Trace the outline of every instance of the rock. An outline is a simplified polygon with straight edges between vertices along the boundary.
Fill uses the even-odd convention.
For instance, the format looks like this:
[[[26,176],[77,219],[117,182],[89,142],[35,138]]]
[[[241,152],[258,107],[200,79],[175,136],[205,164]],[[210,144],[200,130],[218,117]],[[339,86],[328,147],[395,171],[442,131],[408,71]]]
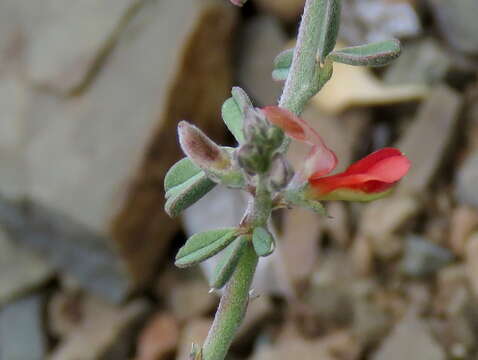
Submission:
[[[364,236],[358,236],[354,241],[351,248],[351,254],[355,269],[358,274],[362,276],[366,276],[371,274],[373,269],[373,248],[368,238]]]
[[[107,246],[104,238],[73,222],[68,218],[45,208],[31,204],[11,201],[0,197],[0,223],[14,242],[34,250],[53,267],[72,277],[79,282],[80,286],[113,302],[121,302],[129,292],[132,286],[130,280],[121,267],[117,258]]]
[[[469,206],[463,205],[455,208],[452,214],[450,228],[450,232],[448,241],[450,247],[457,256],[463,256],[465,251],[466,243],[471,233],[478,228],[478,211],[473,208]]]
[[[166,313],[156,313],[142,331],[139,337],[137,354],[135,360],[162,360],[167,358],[176,348],[179,341],[179,324],[175,317]]]
[[[181,333],[181,338],[176,357],[176,360],[184,360],[188,359],[191,351],[192,344],[197,344],[195,345],[201,346],[206,338],[210,327],[212,322],[211,320],[201,318],[199,319],[194,319],[188,322],[184,327]]]
[[[404,256],[402,260],[401,267],[402,271],[407,275],[415,277],[423,277],[435,274],[438,270],[451,263],[453,256],[450,251],[418,236],[411,235],[407,238]]]
[[[276,104],[282,90],[283,84],[272,80],[273,63],[276,56],[285,49],[287,39],[277,20],[268,16],[259,16],[244,24],[243,28],[242,47],[240,52],[238,72],[239,80],[240,84],[252,98],[256,100],[256,105],[264,106]]]
[[[374,203],[366,205],[363,211],[359,226],[359,234],[366,237],[371,245],[372,252],[382,258],[389,259],[398,255],[402,249],[402,243],[401,238],[395,234],[399,230],[414,216],[420,211],[420,204],[417,198],[412,196],[396,195],[388,198],[376,201]]]
[[[296,19],[302,12],[305,0],[254,0],[258,7],[286,21],[291,21]]]
[[[286,329],[280,336],[275,345],[266,344],[259,347],[251,358],[251,360],[288,360],[292,359],[311,360],[327,360],[348,359],[355,360],[359,359],[360,348],[356,340],[348,332],[336,332],[317,341],[307,340],[298,334],[294,330]]]
[[[42,312],[44,296],[40,295],[32,295],[15,301],[2,308],[0,312],[0,359],[8,360],[21,359],[41,360],[45,358],[47,347],[46,333],[42,321]]]
[[[397,85],[386,85],[375,77],[368,68],[352,66],[339,63],[334,63],[334,72],[332,78],[320,92],[321,93],[313,97],[313,103],[324,112],[330,114],[337,114],[349,108],[376,105],[394,104],[419,100],[424,98],[427,94],[427,90],[424,86],[415,84]]]
[[[298,207],[288,210],[284,215],[283,233],[280,245],[280,249],[283,260],[283,265],[288,277],[294,287],[299,290],[303,288],[313,271],[319,255],[319,243],[321,232],[322,222],[318,215],[308,209]]]
[[[81,292],[77,291],[67,290],[62,289],[54,294],[52,296],[48,303],[48,322],[51,333],[56,337],[61,339],[70,335],[79,325],[83,320],[83,301]]]
[[[478,197],[476,194],[476,186],[478,178],[478,152],[476,151],[469,155],[461,166],[458,171],[456,182],[456,190],[455,194],[457,198],[460,203],[465,204],[478,208]]]
[[[387,68],[384,80],[387,84],[423,84],[432,85],[442,81],[450,68],[452,60],[440,45],[432,38],[425,38],[409,45],[404,43],[401,55]]]
[[[230,90],[230,72],[229,53],[230,39],[236,18],[233,8],[221,0],[183,1],[143,1],[140,8],[124,28],[113,51],[82,96],[55,104],[49,99],[39,99],[32,111],[32,117],[49,104],[50,108],[38,123],[35,135],[28,144],[27,159],[31,196],[35,201],[64,214],[96,233],[111,239],[121,255],[136,284],[143,285],[149,281],[171,236],[178,228],[177,222],[171,221],[164,212],[163,178],[167,170],[180,156],[176,133],[177,121],[188,118],[214,135],[222,131],[219,121],[220,106]]]
[[[359,224],[360,232],[371,240],[375,251],[383,257],[388,258],[398,255],[401,249],[400,240],[393,234],[423,208],[423,198],[435,178],[438,171],[447,158],[448,150],[458,123],[461,107],[463,102],[461,98],[455,91],[443,86],[435,88],[420,109],[416,119],[401,138],[396,145],[410,160],[412,164],[411,170],[398,186],[395,195],[372,203],[366,206]],[[433,138],[434,142],[426,143],[422,142],[424,138]]]
[[[53,276],[53,268],[41,258],[27,249],[16,245],[0,227],[0,306],[9,301],[28,292],[33,289],[43,284]]]
[[[148,304],[140,300],[131,303],[123,307],[113,306],[88,295],[84,295],[81,300],[80,311],[81,317],[75,330],[71,331],[68,335],[54,350],[50,358],[52,360],[70,360],[83,359],[87,360],[100,359],[122,359],[127,357],[131,350],[133,339],[132,335],[141,324],[148,310]]]
[[[425,322],[419,317],[412,308],[395,327],[371,358],[373,360],[400,360],[404,359],[417,360],[446,360],[445,352],[433,338],[430,333]]]
[[[343,8],[341,26],[341,36],[352,44],[358,44],[371,42],[394,38],[408,38],[417,36],[422,32],[420,21],[412,5],[409,1],[392,1],[370,0],[349,0]]]
[[[217,303],[217,297],[213,294],[209,294],[209,287],[206,281],[197,278],[175,284],[172,287],[166,288],[168,293],[167,298],[167,304],[176,318],[181,321],[205,315],[214,308]]]
[[[29,100],[32,95],[24,81],[11,70],[2,73],[0,65],[0,107],[2,110],[0,113],[0,167],[2,174],[0,182],[0,192],[6,196],[17,198],[24,196],[26,194],[28,186],[26,176],[25,157],[23,152],[18,150],[22,148],[24,140],[24,125],[27,107]]]
[[[434,179],[438,170],[445,160],[450,145],[454,136],[463,102],[462,98],[453,90],[444,86],[435,87],[426,102],[422,105],[414,122],[407,130],[406,134],[397,142],[397,147],[404,152],[411,161],[413,165],[407,176],[400,182],[399,191],[419,194],[426,190]],[[434,139],[434,141],[426,144],[423,141],[424,137]]]
[[[357,336],[361,343],[366,346],[378,342],[387,332],[391,324],[391,316],[379,307],[370,301],[360,300],[354,303],[353,333]]]
[[[452,3],[445,0],[430,0],[429,2],[432,6],[433,12],[436,19],[436,23],[442,34],[452,47],[462,52],[469,54],[478,54],[478,40],[475,35],[478,33],[478,25],[475,19],[474,14],[478,13],[478,3],[474,0],[462,0]]]
[[[465,250],[466,268],[469,283],[476,298],[478,298],[478,234],[475,233],[468,239]]]
[[[29,45],[27,49],[26,59],[29,78],[37,84],[65,93],[78,89],[84,85],[110,53],[118,39],[122,29],[134,12],[132,8],[139,7],[140,1],[130,0],[109,0],[99,3],[94,0],[89,0],[68,4],[60,0],[50,0],[42,7],[39,16],[42,20],[32,32],[27,34]]]

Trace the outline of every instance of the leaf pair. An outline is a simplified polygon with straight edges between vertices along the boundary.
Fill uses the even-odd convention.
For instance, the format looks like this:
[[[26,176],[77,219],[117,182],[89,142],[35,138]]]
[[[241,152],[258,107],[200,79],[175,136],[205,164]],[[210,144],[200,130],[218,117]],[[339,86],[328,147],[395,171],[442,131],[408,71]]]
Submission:
[[[333,51],[328,54],[325,59],[335,62],[356,66],[366,66],[375,67],[384,66],[388,64],[399,56],[401,51],[399,40],[394,39],[375,43],[345,48]],[[279,54],[274,61],[274,69],[272,73],[273,79],[277,81],[281,81],[286,80],[292,63],[294,49],[288,49]]]

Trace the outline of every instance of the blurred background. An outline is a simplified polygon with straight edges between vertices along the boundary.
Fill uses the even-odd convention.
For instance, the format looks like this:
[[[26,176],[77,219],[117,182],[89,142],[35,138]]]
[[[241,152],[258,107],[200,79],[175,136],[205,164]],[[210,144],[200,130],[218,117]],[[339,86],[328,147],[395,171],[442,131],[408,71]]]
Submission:
[[[240,192],[216,189],[177,219],[170,219],[164,212],[163,178],[168,168],[181,157],[175,129],[181,119],[192,121],[222,144],[234,144],[220,119],[220,108],[234,84],[242,86],[260,107],[276,103],[283,85],[271,80],[272,62],[278,52],[292,46],[304,0],[251,0],[240,10],[224,0],[0,0],[0,360],[186,360],[192,342],[202,343],[218,302],[218,294],[208,294],[207,276],[215,259],[201,267],[180,270],[173,267],[174,254],[192,232],[238,224],[246,201]],[[412,161],[413,169],[391,197],[370,204],[328,203],[329,219],[298,209],[277,214],[274,221],[280,243],[274,255],[262,260],[254,286],[256,295],[228,359],[275,360],[408,360],[478,359],[478,0],[344,0],[340,47],[396,37],[403,42],[403,55],[389,67],[373,70],[336,64],[332,80],[312,101],[302,116],[315,127],[338,156],[341,168],[383,146],[398,146]],[[294,145],[289,156],[296,167],[303,161],[303,149]]]

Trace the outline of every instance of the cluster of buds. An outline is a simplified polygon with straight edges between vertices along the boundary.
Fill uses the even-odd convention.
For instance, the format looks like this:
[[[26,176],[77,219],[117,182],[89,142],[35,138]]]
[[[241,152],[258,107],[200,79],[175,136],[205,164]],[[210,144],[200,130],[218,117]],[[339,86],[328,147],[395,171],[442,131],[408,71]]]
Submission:
[[[279,191],[286,187],[292,177],[293,173],[292,168],[282,153],[277,152],[284,141],[285,136],[282,130],[268,121],[262,110],[252,107],[247,107],[244,111],[244,132],[245,142],[240,146],[236,152],[236,159],[239,166],[250,180],[252,183],[256,174],[266,179],[269,189],[273,192]]]

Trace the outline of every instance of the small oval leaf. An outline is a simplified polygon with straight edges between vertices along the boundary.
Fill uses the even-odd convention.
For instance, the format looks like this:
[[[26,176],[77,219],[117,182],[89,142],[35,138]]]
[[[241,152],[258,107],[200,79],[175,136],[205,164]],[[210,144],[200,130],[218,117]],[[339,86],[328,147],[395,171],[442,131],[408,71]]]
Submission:
[[[245,139],[244,140],[243,127],[244,117],[240,109],[235,100],[231,97],[225,101],[222,107],[222,117],[224,122],[229,130],[233,135],[238,143],[244,143]]]
[[[324,63],[328,54],[332,52],[335,46],[339,29],[340,23],[341,4],[340,0],[320,0],[320,8],[318,18],[320,22],[319,27],[320,34],[319,41],[318,51],[317,55],[320,62]]]
[[[357,66],[369,66],[374,67],[387,65],[388,64],[399,56],[401,52],[400,42],[397,40],[389,40],[365,45],[350,47],[334,51],[327,56],[331,61]]]
[[[194,265],[203,261],[216,254],[230,244],[237,236],[237,229],[233,228],[222,229],[214,230],[196,234],[189,238],[183,247],[177,252],[175,265],[179,267],[186,267]]]
[[[182,183],[171,188],[166,192],[165,197],[167,200],[165,206],[166,213],[172,217],[178,216],[181,212],[198,201],[211,190],[213,189],[216,183],[209,179],[203,171],[201,171]],[[176,183],[175,181],[170,181],[168,185]]]
[[[254,249],[257,255],[264,257],[269,255],[273,252],[275,247],[274,243],[274,239],[272,235],[266,228],[262,227],[256,227],[253,232],[253,236],[252,238]]]
[[[190,179],[192,177],[196,175],[201,172],[201,169],[194,164],[189,158],[185,157],[172,166],[167,173],[165,177],[164,183],[164,187],[166,192]]]
[[[248,242],[248,236],[243,235],[239,237],[224,250],[224,255],[218,263],[215,269],[214,274],[210,282],[211,288],[216,289],[220,289],[228,282],[235,270],[241,256]]]
[[[282,81],[286,80],[290,70],[292,64],[294,52],[294,48],[283,51],[278,54],[274,61],[274,66],[272,76],[275,81]]]
[[[250,109],[254,107],[253,106],[252,102],[247,94],[242,88],[238,87],[233,87],[231,91],[232,95],[233,98],[239,107],[240,111],[244,116],[246,112],[246,109]]]

